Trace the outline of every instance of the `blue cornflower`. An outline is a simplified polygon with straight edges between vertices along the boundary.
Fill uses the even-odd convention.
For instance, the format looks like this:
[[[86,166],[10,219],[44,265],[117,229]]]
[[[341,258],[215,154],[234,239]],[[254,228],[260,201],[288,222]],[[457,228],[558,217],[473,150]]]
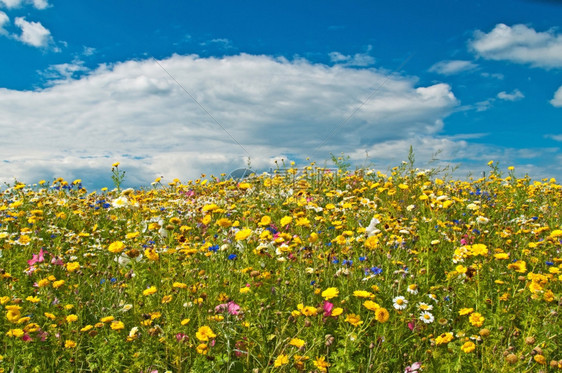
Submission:
[[[233,260],[237,258],[237,255],[235,254],[230,254],[227,259],[229,260]]]
[[[218,245],[214,245],[208,248],[209,251],[215,252],[219,250],[219,246]],[[233,253],[232,255],[234,255]]]
[[[377,275],[382,274],[383,270],[384,269],[374,266],[376,267],[372,267],[371,270],[374,275]]]

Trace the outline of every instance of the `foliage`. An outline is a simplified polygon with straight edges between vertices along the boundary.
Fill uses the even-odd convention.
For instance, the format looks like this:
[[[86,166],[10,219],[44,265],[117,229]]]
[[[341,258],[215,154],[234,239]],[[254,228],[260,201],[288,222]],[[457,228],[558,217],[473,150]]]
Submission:
[[[412,150],[409,161],[386,174],[370,169],[346,170],[345,159],[336,159],[337,171],[311,166],[281,175],[252,177],[239,181],[202,177],[194,181],[160,184],[160,177],[149,190],[120,190],[125,172],[112,167],[116,190],[88,193],[78,180],[69,183],[61,179],[33,188],[17,182],[0,194],[0,311],[0,371],[239,372],[302,371],[332,372],[497,371],[515,372],[561,371],[560,295],[562,274],[560,209],[562,189],[553,179],[537,181],[516,177],[513,169],[503,178],[497,166],[489,176],[465,181],[439,179],[432,170],[416,170]]]

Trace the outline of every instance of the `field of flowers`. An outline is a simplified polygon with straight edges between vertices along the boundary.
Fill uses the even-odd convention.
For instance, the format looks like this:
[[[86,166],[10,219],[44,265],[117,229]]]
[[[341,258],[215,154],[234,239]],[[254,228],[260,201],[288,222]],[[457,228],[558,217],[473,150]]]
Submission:
[[[30,186],[16,183],[0,192],[0,372],[326,372],[428,372],[451,371],[543,372],[562,371],[562,323],[560,319],[562,268],[562,188],[554,179],[537,181],[517,177],[511,167],[504,176],[492,161],[489,176],[465,181],[453,180],[404,164],[384,174],[375,170],[329,171],[312,165],[302,170],[290,169],[282,175],[260,175],[240,181],[205,176],[182,184],[178,179],[166,184],[157,179],[151,188],[121,190],[118,177],[115,190],[85,191],[79,179],[69,183],[61,179]],[[114,175],[121,175],[117,164],[113,165]]]

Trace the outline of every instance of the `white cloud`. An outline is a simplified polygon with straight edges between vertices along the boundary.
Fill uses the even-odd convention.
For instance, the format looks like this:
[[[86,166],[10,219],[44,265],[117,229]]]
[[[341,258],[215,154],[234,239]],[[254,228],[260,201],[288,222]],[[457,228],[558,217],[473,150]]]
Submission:
[[[45,9],[50,6],[49,5],[47,0],[33,0],[33,4],[35,7],[36,8],[41,10],[44,9]]]
[[[77,73],[82,73],[88,71],[88,68],[85,67],[83,61],[76,59],[71,63],[67,63],[51,65],[45,72],[39,73],[44,77],[50,80],[52,80],[52,84],[56,84],[56,80],[64,79],[68,80],[76,76]]]
[[[562,107],[562,86],[558,88],[558,89],[555,93],[553,99],[552,98],[549,102],[555,107]]]
[[[544,32],[537,32],[534,29],[522,24],[518,24],[511,27],[504,24],[497,24],[493,30],[488,33],[477,30],[474,34],[474,38],[469,43],[470,48],[477,54],[483,58],[495,60],[508,60],[516,63],[527,64],[538,67],[547,68],[558,68],[562,67],[562,35],[556,33],[552,30]]]
[[[0,161],[4,161],[0,174],[0,180],[9,180],[13,176],[31,182],[56,176],[88,178],[103,180],[99,174],[107,174],[112,162],[121,161],[129,179],[149,183],[157,175],[184,180],[204,172],[217,174],[245,165],[248,155],[152,60],[124,62],[111,66],[104,65],[76,80],[70,75],[78,66],[56,65],[52,70],[68,74],[65,80],[56,81],[53,86],[38,91],[20,91],[0,89],[0,131]],[[433,136],[443,128],[443,120],[458,103],[447,84],[415,87],[415,79],[395,75],[387,76],[374,69],[360,69],[314,64],[302,59],[293,61],[245,54],[221,58],[204,58],[175,55],[159,63],[250,153],[253,167],[267,167],[275,157],[288,154],[295,158],[328,159],[330,153],[348,152],[383,141],[390,141],[415,136]],[[371,95],[370,99],[357,109]]]
[[[477,65],[470,61],[462,60],[448,60],[446,61],[441,61],[433,65],[429,70],[429,71],[438,73],[444,75],[451,75],[456,74],[462,72],[471,70],[477,67]]]
[[[4,5],[8,9],[21,7],[23,3],[25,3],[32,4],[34,7],[40,10],[44,9],[48,7],[49,7],[48,0],[24,0],[26,1],[20,0],[0,0],[0,5]]]
[[[508,101],[517,101],[525,97],[522,92],[517,89],[510,93],[508,93],[504,91],[498,93],[497,96],[500,99]]]
[[[560,142],[562,142],[562,134],[549,134],[544,136],[546,138],[547,138]]]
[[[357,53],[352,56],[350,55],[345,55],[339,52],[333,52],[329,53],[329,55],[331,62],[345,66],[349,66],[364,67],[373,65],[375,62],[375,58],[369,55],[369,53],[372,49],[372,46],[368,45],[366,53]]]
[[[9,23],[9,18],[5,12],[0,11],[0,35],[7,35],[7,31],[4,28],[5,25]]]
[[[6,8],[10,9],[11,8],[16,8],[20,6],[21,6],[22,0],[0,0],[0,5],[3,4]]]
[[[44,27],[40,22],[30,22],[26,21],[24,17],[17,17],[15,20],[15,25],[19,27],[22,32],[20,36],[17,36],[17,39],[26,44],[36,47],[46,47],[52,40],[52,38],[49,30]]]

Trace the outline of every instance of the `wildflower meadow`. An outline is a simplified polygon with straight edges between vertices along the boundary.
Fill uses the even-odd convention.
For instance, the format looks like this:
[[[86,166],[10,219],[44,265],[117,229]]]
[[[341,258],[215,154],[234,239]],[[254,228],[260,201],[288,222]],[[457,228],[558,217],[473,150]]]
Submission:
[[[407,162],[384,173],[369,169],[325,169],[314,164],[237,180],[204,175],[190,182],[156,180],[149,188],[122,189],[124,172],[113,164],[114,186],[90,193],[78,181],[60,179],[29,185],[17,182],[0,190],[0,372],[487,372],[562,372],[562,323],[560,319],[562,268],[562,187],[554,179],[532,180],[491,162],[486,176],[461,181],[430,170],[419,170]]]

